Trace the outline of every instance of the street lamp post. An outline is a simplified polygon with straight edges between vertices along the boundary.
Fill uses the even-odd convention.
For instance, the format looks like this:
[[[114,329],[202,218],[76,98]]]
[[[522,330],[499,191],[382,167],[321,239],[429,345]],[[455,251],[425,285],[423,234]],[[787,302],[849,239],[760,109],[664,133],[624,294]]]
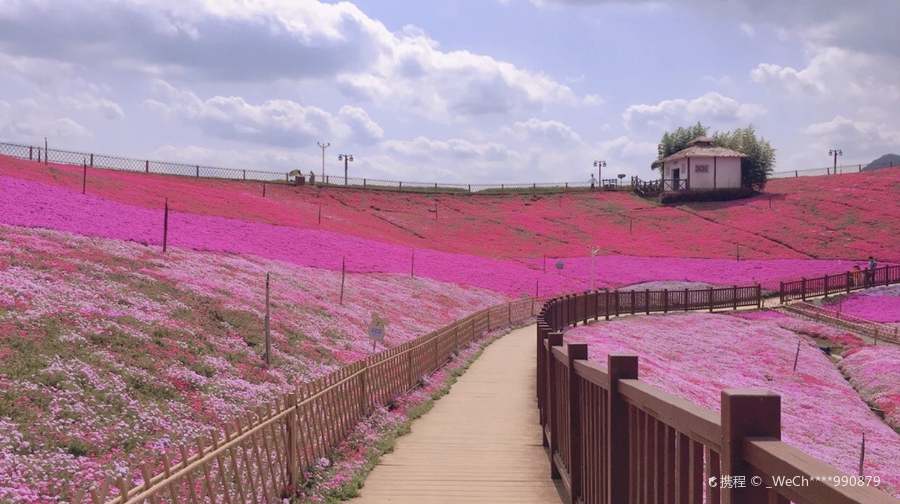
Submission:
[[[590,252],[591,256],[591,291],[595,291],[594,271],[594,267],[595,257],[597,253],[601,249],[598,247],[589,247]]]
[[[349,185],[348,184],[348,163],[355,161],[352,154],[349,155],[345,154],[340,154],[338,158],[339,160],[343,160],[345,164],[345,186]]]
[[[330,145],[330,143],[317,142],[318,146],[322,149],[322,175],[321,184],[325,184],[325,151]]]
[[[829,155],[833,156],[834,160],[834,174],[838,173],[837,172],[836,170],[837,166],[837,160],[838,156],[842,156],[843,154],[842,150],[840,149],[834,149],[829,151]]]
[[[606,166],[607,165],[605,161],[599,160],[595,160],[593,164],[593,166],[598,168],[598,184],[599,182],[602,186],[602,168]]]

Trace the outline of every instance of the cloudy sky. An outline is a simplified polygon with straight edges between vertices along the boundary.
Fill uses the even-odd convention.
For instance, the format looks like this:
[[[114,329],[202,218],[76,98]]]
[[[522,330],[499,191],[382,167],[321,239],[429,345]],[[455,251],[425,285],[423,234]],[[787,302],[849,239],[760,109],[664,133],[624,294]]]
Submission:
[[[721,0],[622,1],[604,0],[359,0],[331,4],[314,0],[0,0],[0,141],[42,142],[46,135],[52,146],[137,157],[282,171],[295,168],[322,170],[318,141],[330,142],[326,160],[329,173],[342,172],[337,154],[354,154],[353,174],[375,178],[446,182],[587,180],[595,158],[607,161],[607,172],[649,177],[660,136],[667,129],[700,121],[716,130],[752,125],[778,149],[778,171],[830,165],[829,148],[842,148],[846,163],[865,163],[886,152],[900,152],[900,4],[895,0]]]

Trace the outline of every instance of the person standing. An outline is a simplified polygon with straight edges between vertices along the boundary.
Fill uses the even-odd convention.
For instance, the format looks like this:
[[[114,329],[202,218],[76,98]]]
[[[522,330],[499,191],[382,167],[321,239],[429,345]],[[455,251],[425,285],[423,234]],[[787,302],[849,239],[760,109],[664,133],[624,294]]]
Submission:
[[[854,265],[850,272],[851,272],[852,282],[852,286],[855,288],[859,287],[861,283],[862,271],[858,265]]]
[[[591,191],[594,191],[596,182],[596,180],[593,173],[591,176],[590,183]]]
[[[872,255],[868,257],[869,260],[867,272],[867,287],[873,286],[875,282],[875,273],[877,268],[877,264]]]

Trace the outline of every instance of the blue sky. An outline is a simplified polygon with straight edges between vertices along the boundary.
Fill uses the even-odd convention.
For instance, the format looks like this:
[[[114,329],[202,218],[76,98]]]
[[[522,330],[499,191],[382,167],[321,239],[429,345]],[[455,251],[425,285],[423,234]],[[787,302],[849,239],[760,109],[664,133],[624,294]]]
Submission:
[[[450,182],[587,180],[595,158],[607,161],[607,172],[648,177],[658,141],[664,130],[700,121],[718,131],[753,124],[777,149],[779,171],[830,165],[829,148],[842,148],[845,163],[865,163],[884,153],[900,150],[900,5],[894,0],[862,0],[849,4],[835,0],[612,1],[606,0],[363,0],[335,3],[301,0],[0,0],[0,140],[42,143],[45,135],[54,146],[130,156],[282,171],[295,168],[322,170],[318,141],[330,141],[326,162],[329,173],[342,171],[337,154],[354,153],[352,173],[373,178]]]

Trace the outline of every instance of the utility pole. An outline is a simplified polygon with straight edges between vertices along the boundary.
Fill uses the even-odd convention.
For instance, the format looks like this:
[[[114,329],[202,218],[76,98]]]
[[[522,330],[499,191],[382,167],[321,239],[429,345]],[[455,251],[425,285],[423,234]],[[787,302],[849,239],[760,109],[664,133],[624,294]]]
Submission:
[[[325,151],[330,145],[330,143],[327,143],[317,142],[318,146],[322,149],[322,176],[321,183],[324,184],[325,180]]]
[[[353,155],[344,154],[340,154],[338,158],[339,160],[343,160],[345,165],[345,181],[344,185],[347,186],[348,184],[348,163],[354,161]]]

